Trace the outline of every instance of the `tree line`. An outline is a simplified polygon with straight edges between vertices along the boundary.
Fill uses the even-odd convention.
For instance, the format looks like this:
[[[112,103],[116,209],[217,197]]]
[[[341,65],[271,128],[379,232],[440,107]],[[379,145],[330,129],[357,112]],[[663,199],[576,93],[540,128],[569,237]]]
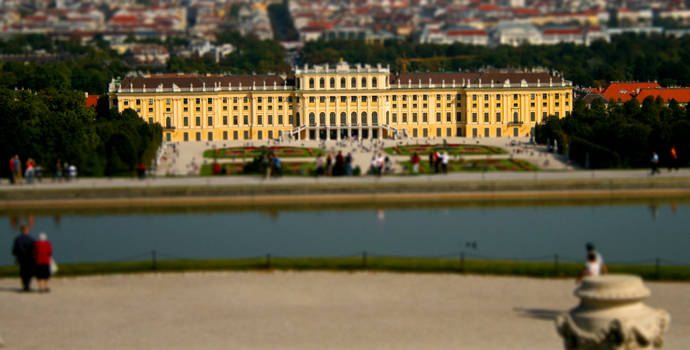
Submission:
[[[661,35],[627,34],[612,37],[611,42],[597,41],[588,46],[569,44],[547,45],[536,46],[532,45],[487,47],[467,45],[458,43],[450,45],[420,44],[411,39],[405,40],[388,40],[381,43],[369,43],[359,40],[308,41],[300,52],[303,61],[310,64],[337,63],[341,58],[348,62],[390,65],[393,71],[401,71],[401,58],[449,57],[463,55],[473,56],[461,59],[433,60],[422,62],[412,62],[408,64],[408,71],[446,71],[471,70],[488,66],[501,68],[510,67],[544,67],[562,72],[567,79],[580,86],[604,86],[611,81],[657,81],[664,86],[679,85],[690,86],[690,66],[686,64],[690,59],[690,37],[668,38]]]
[[[131,61],[110,49],[107,42],[96,37],[94,45],[82,45],[76,40],[61,41],[52,39],[44,35],[23,35],[15,36],[5,41],[0,40],[0,54],[30,54],[37,51],[53,54],[67,54],[64,60],[50,62],[29,62],[0,60],[0,88],[12,89],[16,88],[37,91],[53,88],[60,90],[71,89],[97,94],[105,94],[112,78],[123,77],[130,71],[139,71],[155,73],[165,72],[204,73],[260,74],[288,72],[290,68],[285,61],[285,51],[276,40],[259,40],[254,37],[243,37],[237,31],[221,31],[217,36],[216,44],[231,43],[237,50],[216,62],[211,56],[178,57],[172,54],[167,66],[161,67],[133,65]],[[149,39],[138,41],[142,43],[153,43],[163,45],[171,52],[186,47],[188,40],[180,38],[169,38],[164,41],[157,39]],[[129,42],[138,42],[132,38]]]
[[[653,151],[659,155],[662,165],[669,165],[671,161],[670,148],[675,147],[680,165],[687,166],[690,161],[690,106],[683,107],[674,100],[667,104],[660,98],[654,98],[649,96],[640,104],[635,98],[622,104],[595,99],[590,106],[580,100],[574,104],[572,113],[564,118],[551,117],[536,127],[536,142],[556,145],[559,153],[566,154],[577,163],[592,168],[624,168],[649,167]]]
[[[351,63],[390,64],[392,71],[402,71],[402,58],[446,57],[465,55],[469,58],[412,62],[407,65],[409,71],[452,71],[491,67],[542,67],[559,70],[568,79],[581,86],[604,86],[611,81],[659,81],[663,86],[690,85],[690,43],[690,37],[670,38],[658,35],[627,34],[613,36],[610,43],[597,41],[588,46],[568,44],[535,46],[525,45],[519,47],[503,46],[493,48],[460,44],[445,45],[416,43],[411,37],[406,40],[389,40],[379,43],[369,43],[359,40],[310,41],[300,50],[301,62],[310,64],[337,63],[341,58]],[[93,45],[84,46],[75,41],[57,41],[41,35],[16,36],[0,43],[0,53],[27,53],[37,50],[53,53],[67,53],[72,55],[64,61],[44,63],[0,62],[0,87],[42,90],[50,87],[81,90],[94,94],[104,94],[111,79],[135,70],[154,72],[217,73],[247,74],[286,73],[291,71],[285,60],[285,51],[277,40],[260,40],[251,36],[243,36],[233,30],[224,30],[217,34],[216,44],[231,43],[237,50],[217,62],[210,56],[177,57],[173,54],[166,67],[146,67],[134,66],[111,50],[106,42],[97,37]],[[169,38],[163,41],[159,39],[147,39],[140,42],[161,44],[172,52],[186,46],[189,40],[182,38]]]
[[[83,93],[71,90],[60,90],[52,89],[37,93],[26,90],[11,90],[0,87],[0,154],[5,163],[1,168],[3,175],[8,175],[9,170],[8,163],[10,158],[17,153],[24,164],[28,158],[33,158],[44,170],[44,174],[54,174],[58,160],[76,165],[80,175],[93,176],[107,176],[131,174],[137,165],[142,164],[148,165],[154,157],[161,142],[162,130],[161,125],[145,123],[131,108],[120,113],[115,109],[109,109],[106,96],[100,99],[96,108],[85,108]]]

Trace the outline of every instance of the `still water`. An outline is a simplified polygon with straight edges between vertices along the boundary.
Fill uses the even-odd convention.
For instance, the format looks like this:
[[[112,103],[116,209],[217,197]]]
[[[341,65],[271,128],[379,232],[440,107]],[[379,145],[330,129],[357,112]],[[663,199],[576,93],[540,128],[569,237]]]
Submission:
[[[652,263],[658,256],[666,264],[690,264],[690,203],[635,204],[619,205],[603,204],[552,206],[531,205],[525,206],[445,207],[424,208],[279,210],[265,211],[208,210],[199,212],[127,213],[50,213],[20,214],[0,213],[5,222],[0,227],[0,247],[5,247],[5,254],[0,254],[0,265],[12,265],[11,244],[18,231],[17,224],[33,221],[32,233],[47,232],[54,247],[57,262],[103,262],[147,259],[155,248],[160,258],[224,258],[264,256],[269,253],[273,256],[340,256],[360,254],[365,250],[371,255],[416,256],[456,256],[463,251],[467,257],[525,260],[551,260],[556,253],[561,261],[583,260],[585,242],[593,241],[608,262]]]

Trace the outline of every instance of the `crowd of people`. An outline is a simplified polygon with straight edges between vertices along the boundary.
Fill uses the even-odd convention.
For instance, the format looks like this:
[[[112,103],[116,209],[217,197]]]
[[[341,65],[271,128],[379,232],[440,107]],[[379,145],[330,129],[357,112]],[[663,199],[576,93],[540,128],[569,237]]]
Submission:
[[[317,157],[315,161],[315,172],[316,176],[353,176],[353,158],[350,152],[345,155],[343,155],[342,151],[338,151],[334,157],[332,153],[328,153],[325,159],[319,155]]]
[[[9,159],[9,180],[10,184],[23,184],[21,183],[32,184],[36,181],[42,182],[44,174],[44,168],[33,159],[32,158],[28,158],[24,167],[18,154]],[[77,175],[77,169],[76,165],[65,162],[63,163],[60,158],[58,158],[54,167],[53,176],[53,181],[72,180],[76,179]]]
[[[40,232],[38,240],[34,239],[29,232],[29,225],[22,225],[20,228],[20,234],[14,241],[12,252],[19,266],[19,270],[22,283],[22,292],[30,292],[32,279],[35,277],[38,283],[38,291],[42,293],[46,293],[50,291],[49,282],[51,275],[56,269],[56,265],[52,257],[53,253],[52,245],[47,239],[47,234]]]

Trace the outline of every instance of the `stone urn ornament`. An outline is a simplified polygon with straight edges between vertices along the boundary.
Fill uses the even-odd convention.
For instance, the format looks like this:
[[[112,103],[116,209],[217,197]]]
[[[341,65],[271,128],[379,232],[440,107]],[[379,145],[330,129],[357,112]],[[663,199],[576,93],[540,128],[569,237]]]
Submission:
[[[555,319],[557,331],[563,339],[566,350],[632,350],[661,348],[663,344],[663,336],[667,331],[670,325],[670,316],[666,311],[650,307],[644,304],[643,300],[650,296],[650,291],[643,284],[640,277],[629,275],[610,274],[601,276],[586,277],[574,293],[581,300],[579,305],[568,312],[560,315]]]

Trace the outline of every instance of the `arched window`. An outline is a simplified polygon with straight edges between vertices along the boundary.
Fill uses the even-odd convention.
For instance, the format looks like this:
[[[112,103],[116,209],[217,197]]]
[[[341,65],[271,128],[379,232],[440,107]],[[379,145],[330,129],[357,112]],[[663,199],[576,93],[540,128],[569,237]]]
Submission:
[[[166,128],[171,128],[171,119],[172,118],[168,117],[166,119]]]
[[[320,114],[319,125],[323,126],[324,125],[326,124],[326,117],[324,112],[321,112]]]
[[[367,86],[367,81],[365,77],[364,76],[361,80],[361,86],[362,88],[366,88]]]
[[[315,118],[315,114],[314,113],[310,113],[309,116],[309,123],[311,126],[315,126],[316,124]]]
[[[319,86],[321,89],[325,88],[325,82],[324,78],[320,78],[319,82]]]
[[[312,89],[314,88],[314,80],[315,79],[311,78],[309,80],[309,88]]]
[[[340,123],[341,125],[345,125],[347,124],[347,120],[345,119],[347,119],[345,111],[344,113],[343,111],[340,115]]]
[[[518,112],[514,112],[513,115],[513,120],[516,124],[519,121]]]
[[[331,89],[335,89],[336,88],[335,84],[335,80],[332,76],[330,79],[330,87]]]
[[[331,112],[329,118],[329,125],[336,125],[336,116],[335,112]]]
[[[356,112],[352,112],[351,117],[351,125],[357,125],[357,116]]]
[[[362,125],[367,125],[367,114],[366,112],[362,112],[361,115],[361,121]]]
[[[340,83],[340,87],[341,89],[345,89],[346,87],[346,80],[343,76],[343,78],[341,78]]]
[[[352,77],[354,78],[351,78],[351,84],[350,88],[354,89],[355,87],[356,89],[356,78]]]
[[[378,123],[378,117],[377,112],[372,112],[372,117],[371,115],[372,121],[372,125],[377,125]]]
[[[296,114],[295,123],[296,121],[296,126],[300,126],[301,123],[300,114],[298,111]]]
[[[374,77],[372,79],[372,86],[373,88],[377,88],[378,87],[377,84],[377,79],[378,78]]]

